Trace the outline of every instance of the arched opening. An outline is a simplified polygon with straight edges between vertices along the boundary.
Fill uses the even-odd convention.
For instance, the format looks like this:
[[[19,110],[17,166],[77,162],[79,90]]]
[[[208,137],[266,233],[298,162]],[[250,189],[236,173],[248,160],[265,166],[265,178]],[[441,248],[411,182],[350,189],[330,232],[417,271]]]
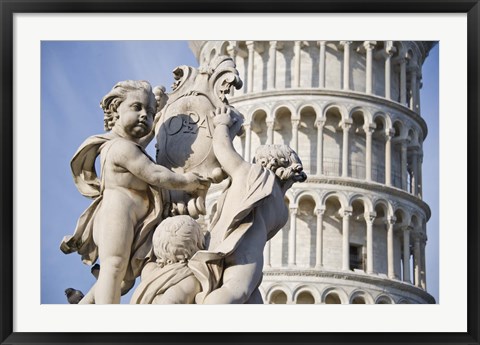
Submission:
[[[298,137],[298,147],[297,152],[300,158],[305,157],[302,161],[304,169],[308,174],[317,174],[317,144],[318,146],[315,124],[316,117],[317,115],[312,106],[307,106],[301,109]],[[308,158],[305,156],[308,154]]]
[[[362,110],[358,110],[352,113],[352,128],[350,133],[354,134],[351,141],[350,139],[349,156],[349,176],[359,179],[366,179],[366,142],[365,121],[365,116]]]
[[[337,196],[333,195],[327,198],[325,202],[325,210],[323,218],[323,248],[329,248],[323,251],[323,264],[326,269],[342,269],[342,217],[340,214],[340,210],[342,206]]]
[[[352,221],[350,227],[350,234],[349,238],[350,242],[349,246],[350,264],[350,270],[357,270],[366,271],[367,258],[366,243],[366,219],[365,221],[366,208],[363,200],[357,199],[352,202]]]
[[[316,216],[313,214],[316,207],[316,203],[312,196],[308,195],[303,195],[298,202],[297,227],[297,248],[302,250],[296,250],[296,262],[298,266],[311,267],[315,267],[316,237]]]
[[[336,292],[329,292],[325,298],[325,304],[341,304],[341,300],[339,296]]]
[[[372,181],[375,181],[379,183],[386,183],[385,175],[386,167],[385,169],[386,146],[386,128],[385,119],[382,114],[375,117],[374,122],[376,126],[372,135]]]
[[[376,304],[393,304],[392,300],[389,297],[385,296],[380,296],[378,299],[377,297]]]
[[[256,151],[257,148],[262,145],[265,145],[267,140],[267,130],[266,119],[267,115],[264,110],[258,110],[253,113],[252,117],[251,126],[251,152],[250,157],[252,157]]]
[[[341,126],[342,117],[340,111],[337,107],[329,108],[326,113],[326,120],[323,133],[324,153],[324,159],[323,164],[324,170],[324,174],[328,176],[340,176],[342,172],[342,156],[343,134],[343,130]]]
[[[357,296],[352,299],[351,304],[366,304],[366,302],[364,296]]]
[[[308,291],[302,291],[298,296],[296,302],[298,304],[315,304],[315,299],[312,294]]]
[[[391,165],[392,163],[392,185],[398,188],[402,188],[402,178],[403,170],[407,167],[402,165],[407,163],[402,161],[402,145],[404,145],[402,139],[402,130],[403,126],[398,120],[393,126],[395,132],[392,144],[392,151],[391,155],[392,159]]]
[[[373,239],[374,237],[373,248],[374,255],[373,264],[373,271],[377,273],[382,273],[387,274],[388,268],[388,254],[387,235],[388,209],[386,201],[380,201],[375,206],[375,214],[376,212],[375,220],[373,224]]]
[[[270,304],[286,304],[287,302],[287,296],[284,291],[278,290],[271,293]]]
[[[282,229],[270,240],[270,263],[272,267],[283,267],[287,266],[288,262],[288,236],[290,229],[290,214],[289,219]],[[288,208],[290,204],[288,197],[285,197],[285,206]]]
[[[286,107],[282,107],[277,110],[275,114],[274,129],[274,133],[273,144],[284,144],[293,147],[292,142],[292,115],[290,110]]]

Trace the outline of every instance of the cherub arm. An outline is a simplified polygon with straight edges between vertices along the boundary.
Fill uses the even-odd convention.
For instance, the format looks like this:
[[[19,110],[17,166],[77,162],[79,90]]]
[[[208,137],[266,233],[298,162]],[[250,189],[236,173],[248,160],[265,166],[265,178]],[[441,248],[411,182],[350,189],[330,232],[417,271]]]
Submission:
[[[134,144],[127,141],[118,141],[110,151],[113,156],[113,161],[116,165],[126,169],[138,178],[151,185],[167,189],[172,189],[183,190],[191,192],[200,189],[207,189],[210,183],[207,179],[202,178],[193,173],[180,174],[175,173],[160,165],[153,163],[141,149]]]
[[[215,128],[213,138],[213,149],[216,157],[225,172],[231,176],[238,174],[245,175],[250,168],[250,164],[243,159],[241,155],[237,153],[233,146],[232,139],[230,135],[230,127],[234,125],[235,121],[232,117],[230,108],[225,107],[222,109],[217,109],[214,116],[214,122]]]

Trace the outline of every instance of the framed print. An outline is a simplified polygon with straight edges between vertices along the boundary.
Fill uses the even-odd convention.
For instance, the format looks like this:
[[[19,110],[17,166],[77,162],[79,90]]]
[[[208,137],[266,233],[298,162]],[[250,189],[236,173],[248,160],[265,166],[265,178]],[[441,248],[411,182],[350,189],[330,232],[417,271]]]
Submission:
[[[1,344],[38,343],[230,343],[413,343],[478,344],[478,182],[478,93],[479,3],[438,1],[391,3],[387,1],[289,3],[260,3],[229,2],[228,10],[212,2],[84,2],[1,1],[2,150],[1,313]],[[185,254],[180,273],[198,280],[193,300],[160,306],[136,305],[161,303],[166,291],[148,296],[146,273],[125,289],[128,273],[138,278],[141,268],[130,262],[119,293],[99,293],[97,258],[97,238],[88,254],[83,249],[89,238],[74,243],[79,228],[90,231],[83,221],[104,199],[104,189],[71,157],[99,138],[125,133],[113,128],[121,116],[108,118],[108,94],[120,80],[146,80],[158,113],[152,135],[154,141],[141,153],[179,174],[193,173],[189,181],[198,185],[234,175],[225,159],[229,146],[247,164],[261,161],[261,146],[286,144],[300,177],[285,188],[275,213],[275,232],[248,246],[250,253],[256,250],[263,272],[244,295],[228,290],[231,268],[248,266],[238,257],[253,232],[239,233],[240,225],[220,239],[210,230],[210,240],[195,249],[211,258],[214,244],[221,249],[219,271],[202,281],[197,254]],[[164,215],[192,215],[204,229],[213,230],[222,213],[221,188],[214,186],[205,196],[196,190],[189,201],[179,194],[160,194]],[[161,278],[172,259],[163,261],[155,248],[143,250],[136,238],[132,245],[154,269]],[[231,129],[239,124],[232,145],[218,145],[217,126]],[[147,215],[139,220],[138,237],[145,230],[148,245],[155,246]],[[214,303],[214,293],[224,286],[230,304]],[[243,214],[262,216],[270,203],[252,203],[257,211]],[[108,164],[92,161],[89,167],[94,175]],[[109,261],[100,255],[104,273]],[[101,140],[99,151],[112,144]],[[272,181],[281,179],[283,167]],[[217,288],[207,286],[214,277]],[[100,194],[90,194],[92,184]],[[96,302],[103,305],[70,305]],[[126,119],[117,123],[127,129]]]

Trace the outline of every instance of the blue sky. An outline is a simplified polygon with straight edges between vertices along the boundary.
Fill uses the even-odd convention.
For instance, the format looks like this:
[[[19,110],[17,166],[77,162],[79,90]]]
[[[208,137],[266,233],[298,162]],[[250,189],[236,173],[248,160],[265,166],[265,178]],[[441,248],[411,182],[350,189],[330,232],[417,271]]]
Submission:
[[[169,90],[173,82],[172,71],[179,65],[198,65],[186,41],[44,41],[41,47],[41,237],[41,304],[67,304],[64,294],[66,288],[73,287],[86,293],[94,282],[89,266],[82,264],[78,254],[64,255],[58,247],[63,236],[72,234],[79,216],[88,206],[91,200],[81,196],[74,185],[70,170],[70,160],[80,144],[89,136],[103,132],[103,113],[99,106],[100,100],[116,82],[129,79],[138,80],[147,80],[153,85],[163,85]],[[428,235],[427,252],[427,289],[438,300],[438,242],[438,142],[438,44],[431,52],[423,67],[423,88],[421,92],[422,115],[425,119],[429,128],[428,136],[424,144],[424,199],[432,208],[432,217],[427,226]],[[154,151],[152,142],[147,150],[152,156]],[[128,303],[131,292],[122,300]]]

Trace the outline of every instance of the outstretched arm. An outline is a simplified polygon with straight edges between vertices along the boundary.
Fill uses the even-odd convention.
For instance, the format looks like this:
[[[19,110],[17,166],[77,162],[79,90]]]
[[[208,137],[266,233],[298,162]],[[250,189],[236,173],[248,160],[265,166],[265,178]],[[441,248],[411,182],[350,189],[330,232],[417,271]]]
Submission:
[[[134,144],[127,141],[119,141],[110,151],[113,156],[114,163],[118,166],[123,167],[138,178],[151,185],[157,186],[162,188],[169,189],[183,190],[191,192],[201,189],[207,189],[210,183],[207,179],[202,178],[194,173],[179,174],[175,173],[160,165],[153,163],[141,149]]]
[[[213,149],[216,157],[224,171],[231,176],[238,174],[244,174],[250,169],[250,164],[243,159],[236,151],[233,146],[232,139],[230,135],[230,127],[235,126],[235,120],[231,115],[231,109],[227,107],[216,109],[214,117],[214,122],[215,128],[213,138]]]

